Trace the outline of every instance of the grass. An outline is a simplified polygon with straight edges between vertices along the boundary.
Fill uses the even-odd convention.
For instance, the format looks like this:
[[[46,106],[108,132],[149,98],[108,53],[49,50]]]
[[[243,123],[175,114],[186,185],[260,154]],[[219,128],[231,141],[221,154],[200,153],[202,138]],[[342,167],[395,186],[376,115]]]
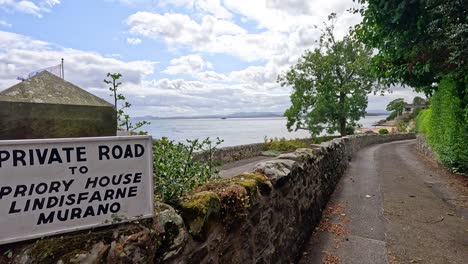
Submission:
[[[284,138],[277,138],[265,139],[265,150],[271,153],[275,153],[272,151],[282,152],[286,152],[293,151],[299,148],[306,148],[310,147],[310,144],[319,144],[323,142],[331,140],[340,136],[324,136],[320,137],[305,139],[294,139],[288,140]]]

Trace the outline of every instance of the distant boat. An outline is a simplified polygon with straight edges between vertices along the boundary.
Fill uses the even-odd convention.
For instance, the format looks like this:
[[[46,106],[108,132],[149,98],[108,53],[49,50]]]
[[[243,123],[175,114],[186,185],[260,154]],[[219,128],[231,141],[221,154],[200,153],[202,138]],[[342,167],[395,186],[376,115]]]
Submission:
[[[225,117],[221,117],[221,119],[228,119]]]

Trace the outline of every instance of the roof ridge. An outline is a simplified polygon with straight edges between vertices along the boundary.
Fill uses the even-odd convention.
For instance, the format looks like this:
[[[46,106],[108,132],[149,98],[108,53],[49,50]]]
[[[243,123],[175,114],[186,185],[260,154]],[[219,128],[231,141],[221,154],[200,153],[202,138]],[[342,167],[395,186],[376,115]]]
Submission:
[[[16,84],[0,92],[0,101],[20,102],[39,103],[75,105],[101,106],[106,107],[113,107],[113,105],[105,100],[89,92],[70,82],[66,81],[55,75],[46,71],[44,71],[26,80]]]

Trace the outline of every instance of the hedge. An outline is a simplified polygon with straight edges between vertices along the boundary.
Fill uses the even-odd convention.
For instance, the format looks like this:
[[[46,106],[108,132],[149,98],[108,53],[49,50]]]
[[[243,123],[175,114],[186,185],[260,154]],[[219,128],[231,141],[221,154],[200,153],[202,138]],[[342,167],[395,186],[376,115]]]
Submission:
[[[416,119],[416,132],[419,133],[425,133],[423,134],[429,133],[430,125],[430,120],[432,113],[432,109],[423,109],[425,110],[421,110]]]
[[[468,173],[468,125],[464,117],[464,108],[461,100],[457,94],[457,84],[449,78],[444,78],[440,83],[438,88],[431,100],[431,104],[430,109],[421,111],[417,118],[417,122],[416,126],[419,133],[425,133],[432,148],[436,153],[440,161],[448,167],[457,172]]]

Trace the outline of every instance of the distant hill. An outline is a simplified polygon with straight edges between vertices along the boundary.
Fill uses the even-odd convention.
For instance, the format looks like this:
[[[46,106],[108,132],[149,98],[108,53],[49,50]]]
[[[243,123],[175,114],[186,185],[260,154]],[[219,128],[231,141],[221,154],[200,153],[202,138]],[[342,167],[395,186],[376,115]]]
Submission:
[[[281,117],[283,116],[282,113],[268,112],[238,112],[240,113],[236,113],[225,116],[225,117],[230,118],[249,118],[268,117]]]
[[[238,112],[240,113],[235,113],[227,115],[211,115],[189,116],[179,116],[165,117],[149,116],[139,117],[133,118],[136,120],[145,120],[166,119],[198,119],[215,118],[213,119],[220,118],[252,118],[273,117],[282,117],[282,113],[268,112]]]
[[[221,119],[232,118],[256,118],[279,117],[283,117],[283,114],[279,112],[240,112],[226,115],[211,115],[189,116],[176,116],[168,117],[146,116],[133,118],[136,120],[147,120],[168,119],[218,119],[223,118]],[[366,115],[369,116],[373,116],[388,115],[388,112],[382,111],[374,111],[370,110]]]

